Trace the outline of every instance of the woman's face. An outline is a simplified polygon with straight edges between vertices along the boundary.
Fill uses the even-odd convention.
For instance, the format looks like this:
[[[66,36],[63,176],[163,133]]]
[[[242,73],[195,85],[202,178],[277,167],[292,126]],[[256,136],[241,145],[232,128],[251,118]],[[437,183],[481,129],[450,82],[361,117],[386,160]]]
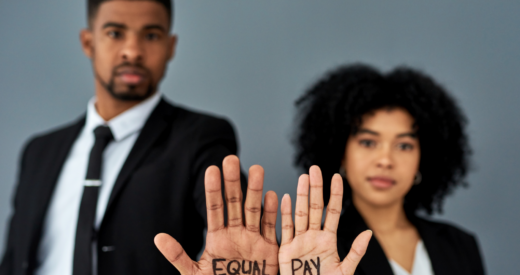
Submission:
[[[414,119],[407,111],[401,108],[384,108],[364,115],[358,132],[350,137],[347,142],[343,163],[348,181],[352,189],[354,201],[360,201],[376,207],[383,207],[403,203],[404,197],[412,186],[419,166],[420,156],[420,146],[413,127]]]

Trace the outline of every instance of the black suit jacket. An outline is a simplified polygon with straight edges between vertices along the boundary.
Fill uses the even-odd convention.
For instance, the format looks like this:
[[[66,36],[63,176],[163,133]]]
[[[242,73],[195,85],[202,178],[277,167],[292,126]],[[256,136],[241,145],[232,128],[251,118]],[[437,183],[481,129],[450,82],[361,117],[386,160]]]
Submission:
[[[226,120],[197,113],[172,105],[162,99],[149,117],[122,168],[113,188],[98,235],[98,275],[157,274],[179,274],[156,248],[153,241],[156,234],[162,232],[169,233],[181,243],[189,256],[195,258],[203,244],[203,231],[206,221],[204,178],[206,168],[211,165],[221,166],[223,158],[228,155],[237,153],[237,145],[233,128]],[[0,275],[13,275],[32,274],[38,265],[36,254],[42,233],[42,227],[58,176],[73,144],[84,125],[84,117],[74,124],[34,138],[28,142],[22,155],[18,182],[14,198],[14,212],[10,222],[6,249],[0,268]],[[246,183],[242,174],[242,188],[245,195]],[[106,251],[105,246],[114,246],[114,251]]]
[[[422,239],[431,261],[432,267],[436,275],[484,275],[484,269],[478,246],[475,237],[451,225],[427,220],[410,214],[408,218],[417,229]],[[346,208],[340,219],[338,230],[338,251],[340,259],[344,259],[351,247],[352,243],[358,234],[368,229],[366,224],[353,205]],[[371,239],[366,253],[357,268],[355,275],[392,275],[393,273],[387,258],[382,249],[375,236]]]

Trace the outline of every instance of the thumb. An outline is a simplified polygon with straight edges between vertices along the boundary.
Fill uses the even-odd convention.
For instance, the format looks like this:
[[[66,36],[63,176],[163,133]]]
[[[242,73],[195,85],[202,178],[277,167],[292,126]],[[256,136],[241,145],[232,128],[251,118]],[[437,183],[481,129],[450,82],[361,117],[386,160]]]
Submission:
[[[160,233],[154,237],[154,242],[156,246],[169,262],[179,271],[181,275],[190,274],[194,274],[194,263],[186,253],[180,244],[174,238],[169,235],[164,233]]]
[[[366,251],[370,240],[372,236],[372,231],[366,230],[358,235],[354,241],[350,250],[348,254],[342,262],[340,267],[344,275],[353,275],[359,263],[364,255]]]

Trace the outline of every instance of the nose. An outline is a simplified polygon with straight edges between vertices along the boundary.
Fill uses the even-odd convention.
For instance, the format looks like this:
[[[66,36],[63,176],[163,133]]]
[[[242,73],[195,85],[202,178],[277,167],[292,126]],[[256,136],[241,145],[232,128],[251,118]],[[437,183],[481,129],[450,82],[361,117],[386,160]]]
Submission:
[[[123,61],[131,63],[131,64],[138,63],[142,62],[143,56],[143,49],[139,39],[136,35],[129,35],[125,42],[121,51],[121,57]]]
[[[376,164],[378,168],[387,169],[392,169],[394,164],[393,165],[393,161],[391,153],[390,146],[383,146],[385,147],[381,148],[378,156]]]

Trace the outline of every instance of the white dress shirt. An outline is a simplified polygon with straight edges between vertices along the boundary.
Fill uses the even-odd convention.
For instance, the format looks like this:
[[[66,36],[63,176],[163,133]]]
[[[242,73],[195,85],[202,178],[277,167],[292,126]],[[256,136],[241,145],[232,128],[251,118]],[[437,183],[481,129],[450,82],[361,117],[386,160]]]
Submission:
[[[412,269],[412,273],[408,273],[405,269],[392,259],[389,260],[394,275],[434,275],[430,260],[427,251],[424,246],[424,244],[421,239],[416,246],[415,253],[414,261]]]
[[[39,265],[36,270],[35,275],[72,275],[73,259],[76,229],[80,205],[83,192],[83,186],[86,175],[90,152],[94,144],[95,139],[93,131],[97,126],[108,125],[115,139],[108,144],[103,154],[102,171],[101,176],[102,184],[100,188],[95,219],[95,227],[99,228],[103,218],[111,192],[119,173],[139,134],[146,121],[159,102],[162,95],[158,93],[107,122],[102,119],[97,112],[95,105],[95,98],[91,99],[88,104],[85,125],[72,147],[61,171],[44,221],[42,236],[38,250],[37,257]],[[93,257],[94,274],[98,273],[96,267],[97,258]]]

